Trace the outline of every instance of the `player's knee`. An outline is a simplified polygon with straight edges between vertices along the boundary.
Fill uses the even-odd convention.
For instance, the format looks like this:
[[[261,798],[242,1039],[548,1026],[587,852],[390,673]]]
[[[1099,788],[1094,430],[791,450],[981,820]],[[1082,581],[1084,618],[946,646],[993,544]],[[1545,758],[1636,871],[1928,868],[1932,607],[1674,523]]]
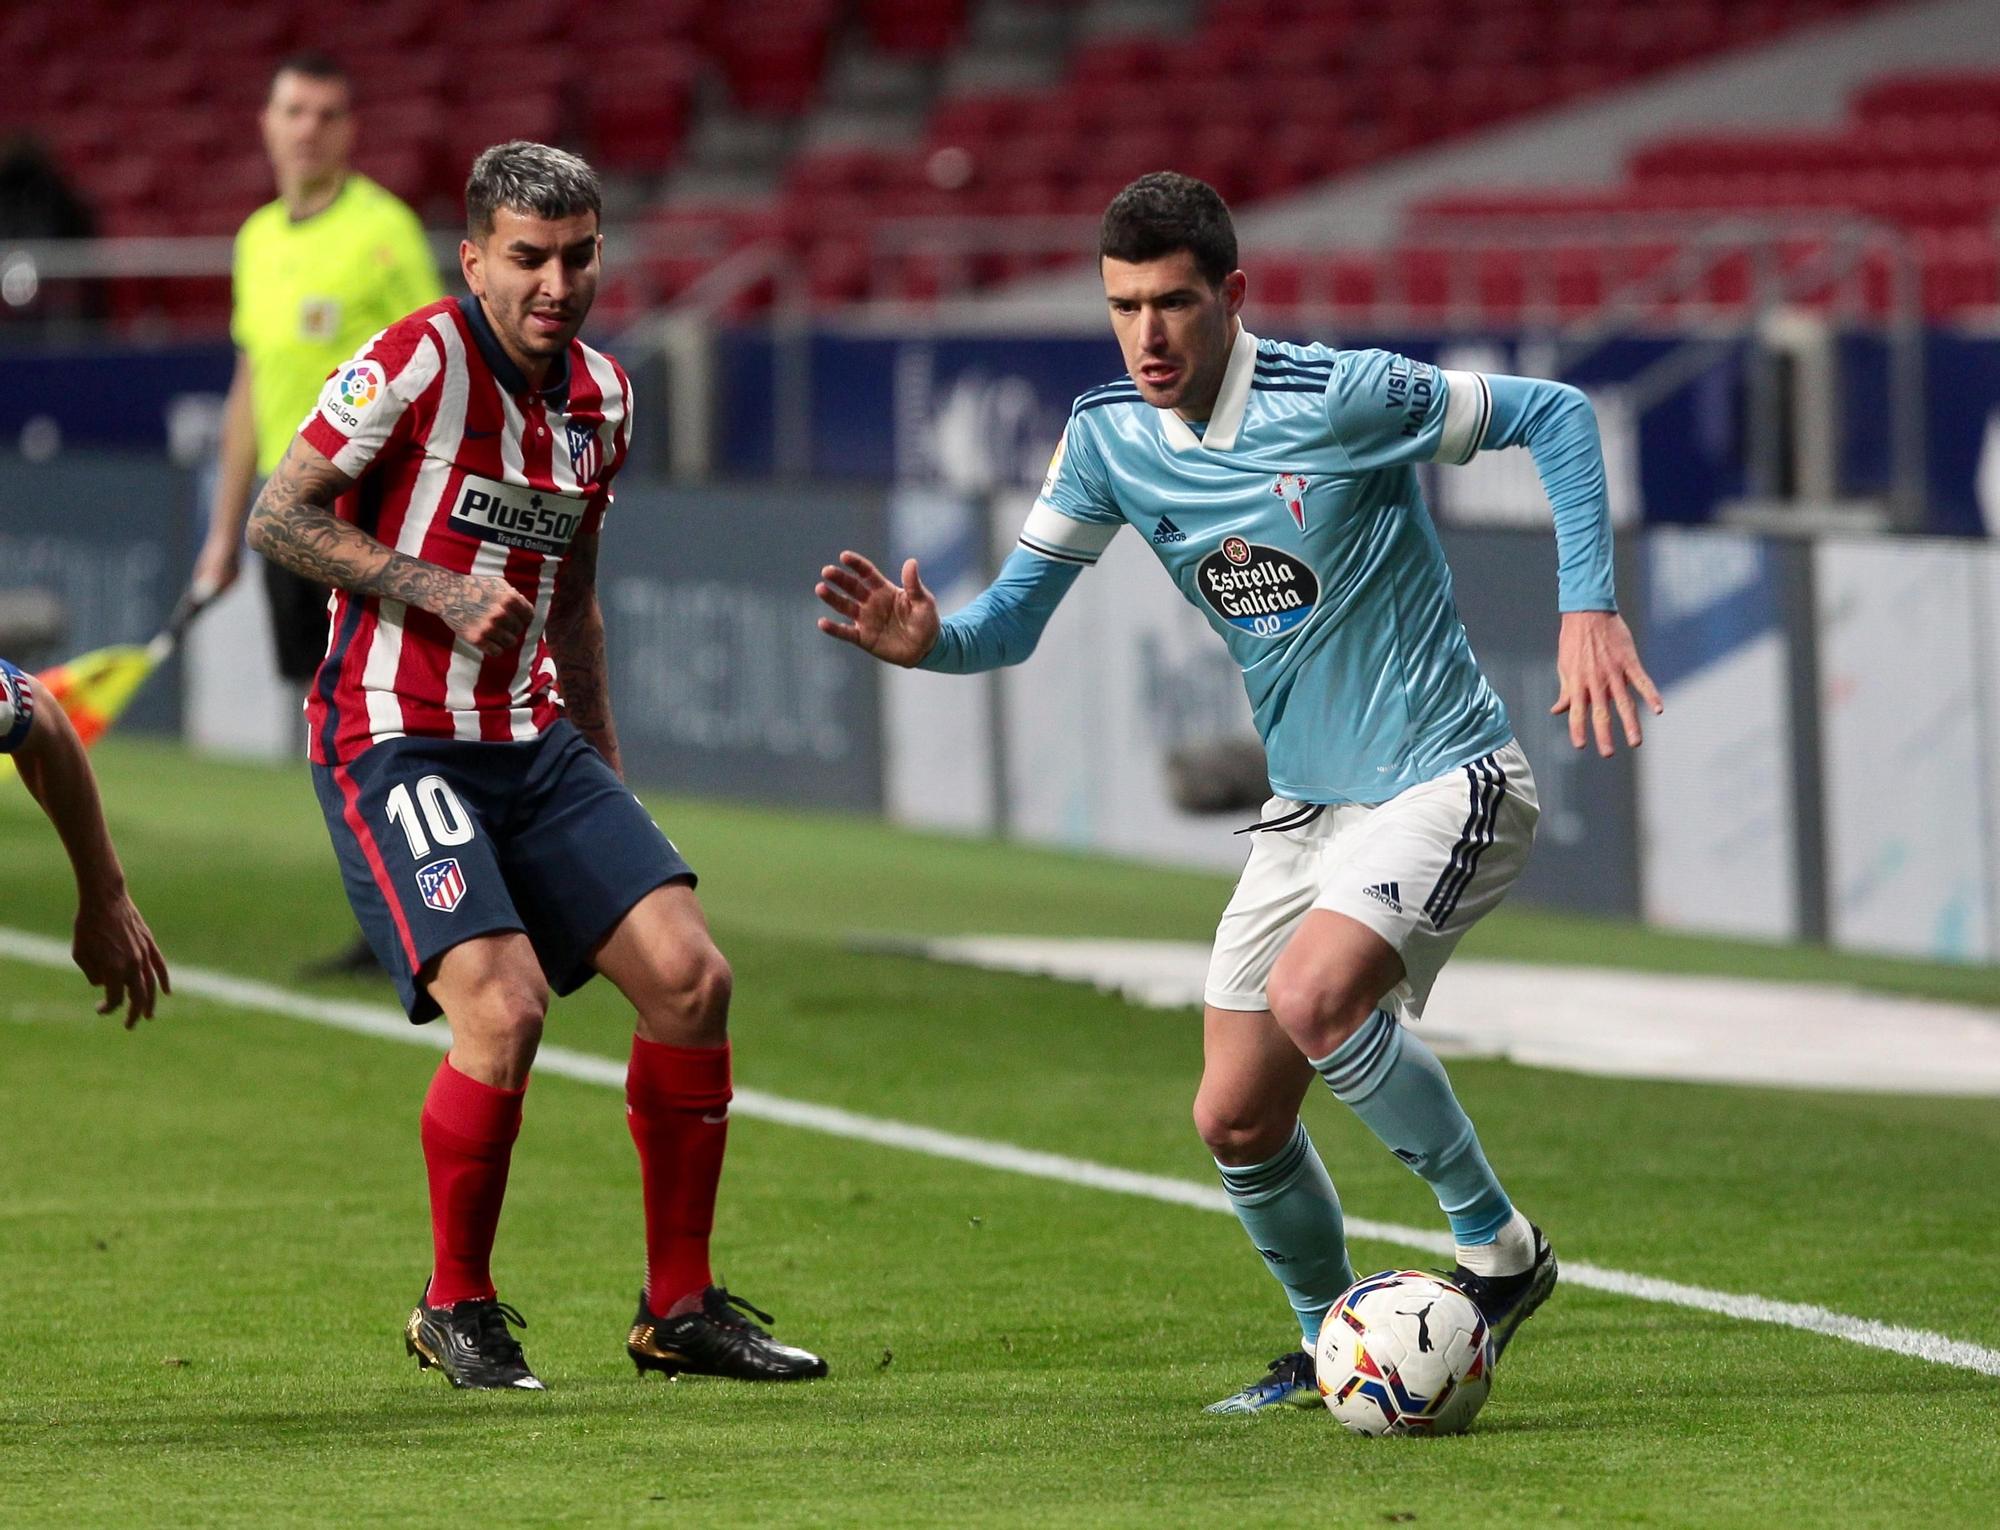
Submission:
[[[467,1016],[489,1047],[518,1058],[532,1058],[541,1038],[548,1004],[548,991],[544,985],[514,978],[497,978],[488,984],[472,1004],[473,1015]]]
[[[1267,1001],[1278,1024],[1309,1057],[1324,1057],[1353,1034],[1373,1010],[1375,1000],[1351,985],[1326,981],[1315,974],[1285,970],[1281,965],[1267,984]]]
[[[711,943],[703,942],[675,953],[657,969],[644,1002],[639,1006],[641,1034],[650,1039],[682,1045],[703,1046],[720,1045],[726,1039],[728,1010],[733,988],[733,974],[727,961]]]
[[[725,1026],[733,990],[733,972],[727,960],[711,945],[700,954],[688,987],[687,1005],[690,1015],[718,1029]]]
[[[1225,1165],[1237,1166],[1262,1162],[1280,1150],[1293,1132],[1293,1119],[1274,1123],[1246,1103],[1217,1100],[1198,1093],[1192,1110],[1195,1127],[1212,1156]]]

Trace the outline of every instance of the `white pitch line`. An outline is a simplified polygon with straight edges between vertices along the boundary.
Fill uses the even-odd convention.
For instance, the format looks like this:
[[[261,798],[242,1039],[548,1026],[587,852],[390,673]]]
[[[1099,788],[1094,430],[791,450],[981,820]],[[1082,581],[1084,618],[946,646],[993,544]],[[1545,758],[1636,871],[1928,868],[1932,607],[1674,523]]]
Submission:
[[[732,1114],[1003,1171],[1226,1214],[1232,1209],[1220,1188],[775,1096],[758,1090],[737,1089]],[[2000,1377],[2000,1351],[1930,1332],[1856,1318],[1819,1307],[1709,1289],[1580,1263],[1564,1263],[1561,1276],[1566,1283],[1634,1298],[1798,1329],[1932,1362]],[[445,1051],[451,1039],[442,1027],[412,1025],[399,1010],[327,999],[199,967],[174,968],[175,992],[254,1012],[283,1015],[358,1033]],[[537,1071],[622,1090],[627,1066],[620,1061],[546,1044],[537,1051]],[[1346,1229],[1355,1236],[1442,1255],[1453,1252],[1449,1236],[1398,1224],[1349,1217]],[[61,941],[0,926],[0,955],[38,966],[73,970],[69,947]]]

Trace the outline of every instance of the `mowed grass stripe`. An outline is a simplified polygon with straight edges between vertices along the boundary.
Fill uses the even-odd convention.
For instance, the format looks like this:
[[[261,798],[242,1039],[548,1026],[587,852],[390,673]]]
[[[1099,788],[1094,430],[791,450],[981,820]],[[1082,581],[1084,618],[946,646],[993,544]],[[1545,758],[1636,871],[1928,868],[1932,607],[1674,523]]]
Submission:
[[[1215,1187],[862,1114],[749,1089],[738,1089],[731,1110],[741,1116],[992,1169],[1226,1214],[1232,1210],[1224,1193]],[[1633,1298],[1806,1331],[1935,1363],[2000,1377],[2000,1351],[1935,1333],[1854,1317],[1817,1306],[1724,1292],[1582,1263],[1565,1263],[1562,1276],[1567,1283]],[[442,1027],[411,1025],[402,1012],[371,1005],[328,999],[204,968],[175,968],[176,991],[239,1009],[290,1017],[379,1038],[446,1051],[451,1037]],[[536,1067],[543,1072],[611,1088],[624,1088],[624,1062],[546,1043],[538,1050]],[[1408,1226],[1349,1216],[1346,1225],[1351,1235],[1442,1255],[1453,1251],[1449,1236]],[[41,967],[70,969],[72,957],[64,942],[0,926],[0,955]]]

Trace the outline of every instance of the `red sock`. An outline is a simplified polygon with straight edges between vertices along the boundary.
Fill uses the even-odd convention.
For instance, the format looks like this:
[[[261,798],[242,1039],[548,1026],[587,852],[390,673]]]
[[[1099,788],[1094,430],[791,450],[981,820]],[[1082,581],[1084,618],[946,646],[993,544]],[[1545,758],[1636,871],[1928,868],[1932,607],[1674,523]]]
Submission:
[[[646,1226],[648,1307],[655,1315],[666,1316],[673,1304],[711,1284],[709,1240],[727,1133],[727,1108],[731,1099],[730,1048],[683,1048],[634,1037],[627,1084],[628,1124],[640,1157]]]
[[[434,1243],[434,1266],[426,1300],[432,1305],[447,1305],[463,1300],[495,1297],[489,1262],[507,1182],[512,1146],[519,1132],[524,1090],[503,1090],[481,1083],[458,1071],[448,1059],[440,1065],[427,1094],[421,1116],[421,1132],[428,1172]]]

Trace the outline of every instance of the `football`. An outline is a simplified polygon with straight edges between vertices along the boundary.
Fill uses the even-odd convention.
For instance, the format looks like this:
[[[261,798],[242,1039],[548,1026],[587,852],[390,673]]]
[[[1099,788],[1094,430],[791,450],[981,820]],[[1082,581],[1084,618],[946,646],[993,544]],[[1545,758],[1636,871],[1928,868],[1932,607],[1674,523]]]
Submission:
[[[1389,1271],[1361,1279],[1338,1300],[1322,1326],[1315,1354],[1319,1388],[1333,1414],[1348,1430],[1365,1435],[1438,1435],[1464,1432],[1490,1392],[1493,1358],[1489,1328],[1475,1304],[1447,1279],[1412,1271]]]

